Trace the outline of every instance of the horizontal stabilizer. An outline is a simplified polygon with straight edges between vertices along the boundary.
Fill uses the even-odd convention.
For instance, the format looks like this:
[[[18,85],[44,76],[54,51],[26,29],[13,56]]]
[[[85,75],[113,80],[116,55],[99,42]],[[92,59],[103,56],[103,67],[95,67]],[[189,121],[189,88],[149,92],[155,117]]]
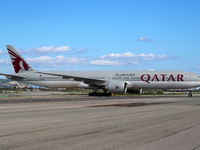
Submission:
[[[27,77],[25,76],[14,74],[6,74],[0,73],[0,75],[7,76],[5,77],[12,78],[22,78],[23,79]]]

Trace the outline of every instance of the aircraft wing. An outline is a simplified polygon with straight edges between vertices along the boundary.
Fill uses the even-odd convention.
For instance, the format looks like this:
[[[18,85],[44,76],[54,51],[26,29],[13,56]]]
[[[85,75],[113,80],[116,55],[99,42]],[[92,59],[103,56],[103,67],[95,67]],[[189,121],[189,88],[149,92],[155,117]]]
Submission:
[[[7,76],[5,77],[12,78],[22,78],[23,79],[27,77],[25,76],[14,74],[6,74],[0,73],[0,75]]]
[[[63,78],[64,79],[73,79],[75,81],[82,81],[86,84],[88,84],[92,86],[93,85],[105,85],[106,80],[99,79],[93,78],[84,77],[69,75],[59,74],[44,72],[39,72],[37,73],[51,75],[55,76],[59,76]]]

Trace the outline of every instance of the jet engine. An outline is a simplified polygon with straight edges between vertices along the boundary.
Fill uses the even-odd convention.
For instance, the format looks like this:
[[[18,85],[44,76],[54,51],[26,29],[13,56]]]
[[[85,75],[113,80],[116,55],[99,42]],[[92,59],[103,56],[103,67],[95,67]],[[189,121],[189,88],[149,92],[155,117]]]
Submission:
[[[112,81],[108,83],[105,87],[105,89],[109,91],[111,93],[121,94],[126,93],[127,89],[127,83],[122,81],[123,82],[117,81]]]
[[[127,92],[128,93],[141,94],[142,93],[142,89],[128,89]]]

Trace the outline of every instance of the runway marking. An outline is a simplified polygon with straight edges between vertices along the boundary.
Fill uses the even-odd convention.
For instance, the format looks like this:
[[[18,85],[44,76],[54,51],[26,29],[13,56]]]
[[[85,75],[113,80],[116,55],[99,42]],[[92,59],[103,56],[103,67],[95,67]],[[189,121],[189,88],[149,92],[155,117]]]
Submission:
[[[146,144],[139,147],[134,148],[131,150],[151,150],[160,149],[164,150],[173,149],[192,150],[196,150],[199,149],[200,145],[199,144],[199,139],[200,135],[199,132],[200,127],[199,125],[197,126],[191,127],[178,132],[172,134],[157,140]]]
[[[129,103],[115,104],[108,104],[94,105],[88,107],[139,107],[144,106],[157,105],[161,105],[170,104],[174,102],[165,102],[151,103],[143,103],[139,102],[141,103]]]
[[[200,145],[198,146],[191,150],[195,150],[200,147]]]

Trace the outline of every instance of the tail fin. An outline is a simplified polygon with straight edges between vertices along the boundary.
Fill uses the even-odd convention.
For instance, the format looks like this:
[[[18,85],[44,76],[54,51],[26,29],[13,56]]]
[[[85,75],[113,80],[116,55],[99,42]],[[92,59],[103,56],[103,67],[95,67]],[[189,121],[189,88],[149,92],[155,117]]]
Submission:
[[[8,52],[10,56],[11,61],[13,65],[15,72],[16,73],[24,72],[29,71],[35,71],[31,66],[22,56],[12,45],[6,45],[7,47]]]

